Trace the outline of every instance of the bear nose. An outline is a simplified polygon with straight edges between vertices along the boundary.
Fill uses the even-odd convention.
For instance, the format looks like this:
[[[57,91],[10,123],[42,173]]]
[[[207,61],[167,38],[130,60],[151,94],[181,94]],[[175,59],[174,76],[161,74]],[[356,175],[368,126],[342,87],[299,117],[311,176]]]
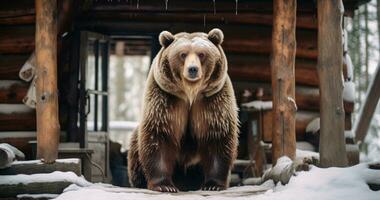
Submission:
[[[198,67],[196,66],[190,66],[188,69],[188,73],[191,79],[192,78],[196,78],[198,73]]]

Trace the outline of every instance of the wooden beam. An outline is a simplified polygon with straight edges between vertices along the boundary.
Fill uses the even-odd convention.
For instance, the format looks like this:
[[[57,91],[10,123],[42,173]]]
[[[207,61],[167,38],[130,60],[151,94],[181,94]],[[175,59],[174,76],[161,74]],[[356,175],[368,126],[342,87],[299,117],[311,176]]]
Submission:
[[[12,55],[7,54],[9,55],[0,55],[0,79],[3,80],[21,80],[19,77],[19,72],[22,66],[28,58],[31,55],[26,54],[18,55],[20,54]]]
[[[378,104],[380,96],[380,64],[377,68],[377,70],[373,79],[371,82],[366,95],[367,96],[365,101],[360,111],[356,123],[355,121],[354,129],[353,129],[355,134],[356,134],[355,138],[356,142],[360,144],[361,143],[363,142],[368,132],[369,127],[374,113]]]
[[[296,11],[297,5],[296,0],[274,0],[274,17],[272,37],[272,76],[273,106],[273,118],[272,124],[273,128],[272,132],[273,138],[272,160],[273,166],[276,164],[277,159],[283,156],[287,156],[291,159],[295,158],[296,147],[295,120],[295,115],[297,109],[295,99],[295,64],[296,42],[295,34],[296,32]]]
[[[318,63],[317,67],[319,76],[321,105],[320,110],[321,115],[320,148],[320,163],[322,167],[343,166],[347,166],[347,156],[345,147],[344,126],[345,114],[344,116],[343,98],[342,94],[343,90],[343,67],[342,28],[342,21],[343,7],[342,0],[319,0],[318,3],[318,59]]]
[[[21,104],[23,103],[23,99],[27,93],[29,86],[26,82],[18,81],[0,80],[0,84],[3,86],[0,86],[0,104]]]
[[[57,80],[57,0],[41,0],[35,1],[36,17],[36,46],[35,50],[37,67],[36,72],[36,95],[37,103],[36,107],[37,115],[37,158],[43,159],[47,163],[53,163],[58,155],[58,148],[60,127],[58,117],[58,103]]]
[[[82,175],[81,170],[81,166],[80,159],[57,159],[55,163],[51,164],[47,164],[40,161],[41,160],[21,161],[13,162],[10,167],[4,169],[0,169],[0,175],[10,175],[25,174],[30,175],[32,174],[51,173],[55,171],[67,172],[70,171],[74,172],[77,176],[81,176]]]

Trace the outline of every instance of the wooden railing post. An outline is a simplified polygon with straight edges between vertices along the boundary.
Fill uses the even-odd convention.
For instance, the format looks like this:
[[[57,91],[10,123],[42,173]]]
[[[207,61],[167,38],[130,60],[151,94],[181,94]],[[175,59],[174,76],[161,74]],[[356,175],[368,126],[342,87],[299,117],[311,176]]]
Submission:
[[[273,122],[272,143],[273,141],[272,157],[273,165],[275,165],[278,158],[282,156],[287,156],[293,160],[295,157],[296,148],[295,125],[295,116],[297,108],[295,101],[295,64],[296,42],[295,36],[296,24],[296,0],[274,0],[274,9],[273,13],[274,17],[272,37],[272,55],[271,68],[272,72],[273,108]]]
[[[36,106],[37,122],[37,157],[47,163],[53,163],[58,155],[59,134],[60,130],[58,115],[58,103],[57,80],[57,0],[35,0],[36,20],[35,46],[36,58],[36,98],[37,102]]]
[[[342,0],[318,0],[318,62],[317,67],[320,84],[320,127],[320,163],[322,167],[341,166],[347,166],[347,157],[345,145],[344,129],[345,117],[345,113],[343,105],[343,63],[342,59],[343,55],[342,34],[342,17],[344,10]]]

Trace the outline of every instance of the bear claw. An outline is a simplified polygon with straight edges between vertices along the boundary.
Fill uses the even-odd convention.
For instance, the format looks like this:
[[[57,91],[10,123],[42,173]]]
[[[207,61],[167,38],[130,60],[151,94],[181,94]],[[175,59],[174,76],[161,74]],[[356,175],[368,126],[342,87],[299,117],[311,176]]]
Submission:
[[[224,190],[224,188],[219,186],[205,186],[201,188],[201,190],[208,191],[219,191]]]
[[[152,190],[160,192],[178,193],[176,192],[178,192],[178,189],[176,187],[167,185],[160,185],[162,186],[157,186],[152,189]]]

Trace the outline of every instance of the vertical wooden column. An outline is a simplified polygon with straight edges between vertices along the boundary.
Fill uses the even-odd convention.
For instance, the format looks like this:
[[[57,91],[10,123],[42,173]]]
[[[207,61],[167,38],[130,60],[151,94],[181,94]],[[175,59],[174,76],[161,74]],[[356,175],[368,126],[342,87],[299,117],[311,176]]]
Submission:
[[[35,0],[36,20],[35,47],[37,68],[36,71],[36,93],[37,103],[36,108],[37,112],[37,157],[48,163],[53,163],[58,155],[59,132],[60,130],[58,116],[58,104],[57,81],[57,0]]]
[[[342,16],[344,10],[342,0],[318,0],[318,62],[317,67],[320,84],[320,127],[320,163],[322,167],[341,166],[347,166],[347,156],[345,147],[344,126],[345,114],[343,104],[343,98],[342,94],[343,90],[343,66],[342,59],[343,55],[342,36]]]
[[[272,141],[273,145],[272,154],[272,161],[274,166],[279,157],[283,156],[287,156],[293,160],[295,157],[296,146],[295,127],[295,116],[297,108],[295,101],[295,64],[296,42],[295,36],[296,24],[296,0],[274,0],[273,22],[272,43],[272,59],[271,63],[273,104],[273,123]]]

